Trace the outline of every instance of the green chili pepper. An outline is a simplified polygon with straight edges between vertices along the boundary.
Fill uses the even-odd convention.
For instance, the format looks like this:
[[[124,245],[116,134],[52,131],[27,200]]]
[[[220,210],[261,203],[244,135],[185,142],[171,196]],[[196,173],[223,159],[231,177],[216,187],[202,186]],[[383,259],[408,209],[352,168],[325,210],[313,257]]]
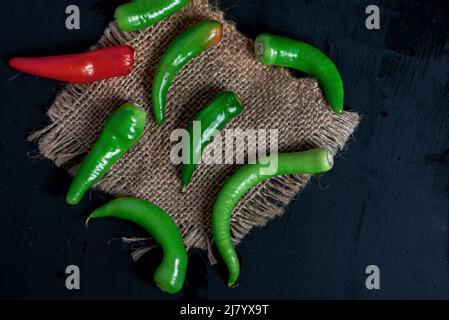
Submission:
[[[213,209],[212,218],[212,227],[213,237],[219,252],[225,263],[229,271],[229,277],[228,284],[230,287],[235,286],[239,276],[240,268],[238,257],[232,243],[230,231],[230,224],[232,213],[241,198],[255,185],[272,177],[289,174],[313,174],[322,173],[330,170],[333,165],[333,158],[330,152],[325,149],[315,149],[303,152],[283,153],[277,155],[277,162],[271,163],[270,168],[263,164],[259,161],[255,164],[250,164],[242,167],[232,176],[225,183],[218,195]]]
[[[333,110],[339,114],[343,112],[344,98],[344,94],[343,81],[337,68],[333,62],[323,53],[318,49],[308,44],[284,37],[267,34],[262,34],[256,38],[254,46],[256,56],[258,60],[264,64],[292,68],[314,76],[317,78],[323,87],[328,101]]]
[[[160,244],[163,250],[163,258],[161,263],[153,275],[154,281],[161,290],[167,293],[173,294],[177,293],[182,289],[185,279],[188,258],[184,244],[179,230],[175,223],[165,211],[157,206],[147,201],[135,198],[119,198],[94,211],[87,219],[86,226],[90,219],[108,217],[113,217],[131,221],[143,227],[152,237],[156,242]]]
[[[86,192],[105,175],[108,170],[137,142],[143,133],[146,121],[146,114],[144,110],[130,103],[123,105],[108,118],[96,143],[81,165],[76,174],[68,192],[66,199],[67,203],[73,205],[79,203]]]
[[[164,19],[173,14],[185,6],[189,0],[135,0],[117,7],[115,14],[115,18],[119,29],[125,31],[136,31],[150,26]]]
[[[209,20],[198,23],[185,31],[172,43],[163,56],[157,69],[155,74],[152,93],[153,105],[153,109],[156,122],[160,124],[164,122],[165,114],[166,96],[172,82],[181,69],[191,60],[209,48],[216,45],[221,41],[222,35],[222,25],[217,21],[213,20]]]
[[[197,114],[188,130],[189,134],[189,159],[188,163],[183,164],[181,173],[183,185],[186,187],[190,184],[192,177],[201,158],[203,152],[208,145],[212,140],[216,132],[223,129],[226,125],[228,123],[243,112],[243,107],[239,98],[238,95],[232,92],[225,92],[221,94],[204,109]],[[197,134],[195,129],[195,125],[200,125],[200,132]]]

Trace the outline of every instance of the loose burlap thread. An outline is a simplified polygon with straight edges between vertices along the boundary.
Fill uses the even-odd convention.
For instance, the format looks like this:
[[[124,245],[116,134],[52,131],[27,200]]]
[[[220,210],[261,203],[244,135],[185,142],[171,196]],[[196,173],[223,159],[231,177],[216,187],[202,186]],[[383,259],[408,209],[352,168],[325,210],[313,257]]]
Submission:
[[[212,262],[211,212],[218,191],[229,176],[238,169],[238,165],[214,165],[200,164],[187,193],[182,191],[179,166],[173,165],[169,157],[174,143],[169,140],[174,129],[186,128],[196,113],[209,103],[219,93],[226,90],[235,91],[242,99],[245,110],[241,116],[228,125],[228,129],[278,129],[279,151],[296,151],[319,147],[328,148],[334,155],[343,148],[358,124],[359,118],[356,113],[345,112],[342,116],[334,114],[328,105],[316,80],[309,78],[294,79],[287,70],[264,66],[255,59],[251,41],[236,30],[235,26],[224,19],[222,12],[211,7],[206,0],[192,0],[184,9],[160,23],[139,32],[129,33],[119,31],[113,21],[94,48],[123,44],[131,45],[136,50],[134,71],[127,77],[111,79],[90,84],[69,84],[56,98],[48,113],[51,123],[45,128],[30,135],[30,140],[36,142],[42,155],[52,160],[58,166],[64,166],[72,175],[81,161],[94,144],[107,117],[122,103],[133,102],[145,108],[149,115],[149,120],[143,137],[106,175],[96,187],[115,196],[133,196],[143,198],[153,202],[165,210],[173,217],[180,229],[187,248],[197,247],[207,250]],[[190,62],[181,72],[171,87],[167,99],[167,118],[164,125],[157,127],[151,115],[151,85],[155,69],[165,49],[186,28],[204,19],[216,19],[224,24],[224,37],[221,43]],[[254,227],[264,225],[269,221],[282,214],[284,206],[306,185],[310,178],[306,175],[290,175],[271,179],[258,185],[245,196],[234,211],[230,230],[235,245]]]

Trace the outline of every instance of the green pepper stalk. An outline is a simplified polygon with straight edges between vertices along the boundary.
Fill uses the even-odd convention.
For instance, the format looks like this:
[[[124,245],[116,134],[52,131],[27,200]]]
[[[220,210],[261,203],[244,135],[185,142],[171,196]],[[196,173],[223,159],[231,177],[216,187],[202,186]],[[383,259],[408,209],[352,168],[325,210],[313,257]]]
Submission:
[[[73,205],[78,204],[86,192],[103,177],[110,168],[136,143],[143,134],[146,121],[146,114],[144,110],[132,104],[128,103],[123,105],[108,118],[96,143],[81,165],[76,174],[68,192],[66,199],[67,203]]]
[[[144,228],[152,237],[156,242],[160,244],[163,250],[163,259],[153,276],[154,281],[161,290],[167,293],[173,294],[177,293],[182,289],[185,279],[188,258],[181,234],[176,224],[164,210],[157,206],[147,201],[135,198],[119,198],[94,211],[88,218],[86,222],[86,226],[91,219],[111,217],[119,218],[133,222]]]
[[[232,287],[236,285],[240,272],[240,266],[237,254],[232,243],[230,231],[230,224],[233,210],[244,195],[252,188],[259,183],[276,176],[291,174],[317,174],[329,171],[333,165],[333,157],[329,151],[325,149],[314,149],[305,152],[283,153],[277,155],[277,165],[268,167],[259,161],[255,164],[250,164],[242,167],[232,176],[225,182],[217,197],[212,214],[212,229],[213,237],[219,252],[229,271],[229,275],[228,286]]]
[[[164,122],[165,116],[166,96],[170,86],[173,81],[182,68],[190,61],[209,48],[218,44],[222,38],[222,25],[218,21],[212,20],[208,20],[199,23],[191,27],[182,33],[170,46],[164,54],[156,71],[153,83],[152,93],[153,109],[156,123],[161,124]]]
[[[190,184],[192,177],[201,158],[203,152],[212,140],[216,132],[222,130],[231,120],[240,115],[243,111],[243,107],[238,95],[232,92],[224,92],[217,97],[204,109],[199,112],[188,129],[189,135],[189,159],[188,163],[183,164],[181,173],[183,185],[186,187]],[[194,128],[195,124],[200,124],[200,132],[199,137],[196,137]]]
[[[117,25],[120,30],[130,32],[139,30],[150,26],[164,19],[173,14],[185,6],[189,0],[135,0],[117,7],[115,14],[115,18],[117,22]]]
[[[343,81],[337,68],[333,62],[322,52],[318,49],[308,44],[284,37],[268,34],[262,34],[255,39],[254,48],[257,59],[264,64],[290,68],[292,68],[311,75],[317,78],[323,88],[328,101],[335,113],[342,114],[344,105],[344,94]]]

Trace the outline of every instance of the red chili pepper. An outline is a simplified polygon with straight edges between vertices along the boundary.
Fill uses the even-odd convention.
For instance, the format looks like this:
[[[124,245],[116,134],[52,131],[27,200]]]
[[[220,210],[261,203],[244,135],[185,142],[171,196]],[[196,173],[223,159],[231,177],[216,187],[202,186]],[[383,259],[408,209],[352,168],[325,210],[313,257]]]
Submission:
[[[20,57],[12,58],[9,62],[10,67],[22,72],[66,82],[81,83],[87,83],[114,77],[124,76],[130,73],[134,62],[134,51],[132,47],[125,45],[109,47],[78,54],[32,58]]]

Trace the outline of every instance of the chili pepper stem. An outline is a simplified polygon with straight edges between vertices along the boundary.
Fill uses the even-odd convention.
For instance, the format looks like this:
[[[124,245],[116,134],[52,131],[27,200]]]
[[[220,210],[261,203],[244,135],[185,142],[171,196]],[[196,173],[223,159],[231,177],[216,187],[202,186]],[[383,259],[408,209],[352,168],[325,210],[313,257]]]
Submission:
[[[98,49],[78,54],[74,54],[31,58],[29,57],[15,57],[9,60],[9,66],[18,71],[38,76],[66,82],[77,83],[88,83],[115,77],[127,76],[132,70],[134,63],[134,51],[132,47],[125,45],[118,45],[110,47]]]
[[[103,218],[112,217],[130,221],[136,223],[145,229],[152,237],[162,247],[164,255],[161,263],[154,273],[153,278],[154,282],[163,292],[173,294],[178,293],[182,288],[185,280],[188,258],[184,243],[179,229],[171,217],[161,208],[150,202],[140,199],[130,197],[116,199],[101,207],[92,212],[89,218]]]
[[[100,181],[113,165],[120,160],[125,153],[135,145],[142,135],[144,131],[146,122],[146,112],[142,109],[134,104],[126,103],[119,108],[107,119],[99,136],[96,142],[89,153],[80,166],[75,175],[67,193],[66,202],[71,205],[75,205],[79,203],[87,191],[93,186]]]
[[[302,152],[284,153],[278,154],[278,165],[276,169],[267,174],[260,170],[266,165],[260,161],[256,164],[249,164],[242,167],[227,180],[218,194],[212,212],[212,234],[217,248],[229,272],[228,286],[232,287],[237,283],[240,272],[240,265],[237,253],[233,245],[230,227],[233,212],[235,208],[248,191],[259,183],[267,180],[273,177],[291,174],[320,174],[329,171],[333,166],[334,159],[330,151],[322,148]]]
[[[257,56],[262,56],[264,52],[264,47],[263,43],[259,42],[255,42],[255,52]]]
[[[218,44],[222,38],[222,25],[219,21],[211,20],[207,20],[196,24],[186,30],[174,40],[165,52],[161,59],[154,76],[152,90],[152,98],[154,118],[157,124],[161,124],[165,121],[166,97],[172,83],[180,71],[186,65],[194,58],[198,56],[210,48]]]
[[[327,153],[327,158],[329,166],[332,167],[334,166],[334,157],[332,153],[330,152]]]
[[[137,1],[133,0],[116,8],[115,16],[119,30],[130,32],[139,30],[150,26],[170,16],[185,6],[190,0],[141,0]]]
[[[330,58],[318,49],[306,43],[284,37],[268,34],[260,34],[254,42],[254,51],[257,58],[262,64],[295,69],[315,77],[319,82],[330,106],[335,113],[340,114],[344,112],[344,87],[342,78],[336,66]]]
[[[204,151],[207,147],[213,141],[215,134],[219,133],[229,123],[243,112],[243,106],[240,98],[235,92],[223,92],[216,97],[210,104],[199,112],[188,127],[188,132],[190,137],[195,137],[195,125],[200,124],[199,139],[190,138],[189,147],[189,163],[184,163],[181,170],[181,176],[183,185],[187,187],[190,183],[193,177],[199,161],[202,157]]]

